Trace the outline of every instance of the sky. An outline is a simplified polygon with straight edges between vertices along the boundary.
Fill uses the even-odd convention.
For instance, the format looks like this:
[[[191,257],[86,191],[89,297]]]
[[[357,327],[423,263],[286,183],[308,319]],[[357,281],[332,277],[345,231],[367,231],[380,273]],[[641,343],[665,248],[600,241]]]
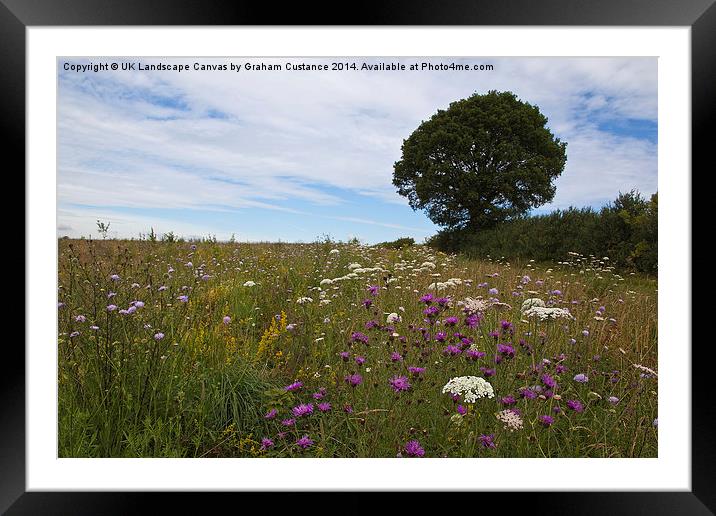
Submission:
[[[444,58],[186,58],[58,59],[57,236],[98,236],[96,220],[110,223],[110,238],[136,238],[152,229],[159,235],[169,232],[189,238],[213,236],[220,240],[306,242],[329,237],[335,240],[357,239],[368,244],[409,236],[420,242],[439,230],[423,212],[414,212],[392,184],[393,165],[401,156],[401,144],[421,123],[454,101],[491,90],[513,91],[519,99],[538,106],[554,135],[567,142],[567,165],[556,183],[554,201],[533,211],[539,213],[573,206],[598,208],[633,188],[648,196],[657,191],[657,58]],[[492,64],[494,70],[316,71],[286,70],[288,64],[369,63]],[[70,65],[119,62],[119,70],[76,71]],[[139,70],[137,64],[189,65],[189,70]],[[283,71],[246,70],[245,63],[282,64]],[[193,70],[194,63],[209,65],[225,64],[228,70]],[[135,70],[122,70],[121,63],[135,63]],[[242,66],[238,72],[230,69],[231,64]]]

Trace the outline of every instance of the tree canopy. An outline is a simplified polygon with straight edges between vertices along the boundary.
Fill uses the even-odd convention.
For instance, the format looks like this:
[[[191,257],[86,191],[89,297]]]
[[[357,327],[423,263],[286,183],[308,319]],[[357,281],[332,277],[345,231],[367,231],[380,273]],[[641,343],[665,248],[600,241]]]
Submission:
[[[566,145],[546,127],[547,119],[536,106],[521,101],[511,92],[491,91],[484,95],[474,94],[468,98],[451,103],[447,110],[440,110],[424,122],[403,142],[401,159],[395,163],[393,182],[400,195],[406,196],[413,210],[424,210],[433,222],[443,227],[476,229],[490,227],[501,221],[520,215],[551,200],[556,192],[553,182],[562,172],[566,163]]]

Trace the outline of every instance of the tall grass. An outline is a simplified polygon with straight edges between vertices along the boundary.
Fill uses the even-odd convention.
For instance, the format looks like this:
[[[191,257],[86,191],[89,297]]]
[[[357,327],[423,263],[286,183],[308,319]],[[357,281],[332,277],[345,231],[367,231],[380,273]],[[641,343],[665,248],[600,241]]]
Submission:
[[[657,452],[657,401],[656,366],[656,281],[647,277],[618,274],[608,261],[572,255],[549,267],[526,261],[520,265],[446,255],[424,246],[367,246],[326,242],[311,244],[248,244],[205,242],[113,241],[60,240],[58,310],[59,454],[64,457],[212,457],[241,456],[394,457],[408,455],[405,444],[417,440],[427,456],[606,457],[656,456]],[[491,383],[496,395],[471,404],[441,392],[453,376],[482,376]],[[520,312],[523,300],[541,297],[549,307],[569,309],[571,318],[543,322]],[[510,432],[495,416],[507,407],[518,410],[524,427]],[[480,298],[485,306],[471,323],[460,301]],[[584,410],[569,409],[567,400],[579,401]],[[396,378],[407,388],[396,391],[389,382]],[[544,384],[545,373],[558,383],[553,389]],[[345,377],[358,374],[360,384],[351,386]],[[427,293],[445,300],[426,302],[420,298]],[[580,372],[589,378],[585,384],[572,379]],[[550,415],[555,421],[546,427],[541,416]],[[437,307],[434,316],[423,313],[430,307]],[[515,404],[502,403],[511,395]]]

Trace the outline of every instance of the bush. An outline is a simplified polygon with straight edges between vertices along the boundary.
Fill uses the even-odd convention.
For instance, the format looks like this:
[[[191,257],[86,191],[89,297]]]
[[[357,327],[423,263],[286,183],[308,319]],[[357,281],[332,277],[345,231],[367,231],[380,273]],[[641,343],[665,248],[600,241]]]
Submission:
[[[543,215],[518,217],[490,229],[477,232],[461,230],[443,230],[429,239],[427,245],[445,252],[460,253],[476,258],[487,257],[513,259],[533,259],[537,261],[562,261],[571,251],[585,255],[608,256],[613,264],[622,269],[656,274],[658,262],[658,198],[656,193],[647,201],[636,191],[620,194],[615,201],[596,211],[591,208],[570,208]]]
[[[409,247],[415,245],[415,240],[411,237],[404,237],[395,240],[387,242],[379,243],[378,246],[394,249],[401,249],[405,247]]]

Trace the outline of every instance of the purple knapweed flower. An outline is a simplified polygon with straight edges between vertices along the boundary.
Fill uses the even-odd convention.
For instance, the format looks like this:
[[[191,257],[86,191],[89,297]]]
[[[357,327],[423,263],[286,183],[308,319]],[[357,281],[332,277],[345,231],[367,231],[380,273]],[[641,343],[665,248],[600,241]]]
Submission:
[[[458,318],[454,316],[451,316],[444,319],[444,324],[448,326],[452,326],[456,325],[459,321],[459,319]]]
[[[459,405],[458,404],[457,409],[458,414],[463,415],[467,414],[467,410],[463,405]]]
[[[500,400],[500,403],[505,406],[511,406],[516,404],[517,402],[515,398],[513,396],[509,395],[504,397]]]
[[[529,388],[521,388],[520,391],[520,396],[526,399],[534,399],[538,396],[536,392]]]
[[[583,404],[578,400],[567,400],[566,404],[567,404],[568,407],[576,412],[581,413],[584,409]]]
[[[275,409],[270,409],[264,416],[264,418],[270,420],[275,418],[278,413],[277,409],[273,408]]]
[[[344,381],[353,387],[355,387],[361,384],[362,382],[362,377],[361,375],[356,373],[356,374],[349,375],[345,376]]]
[[[486,353],[484,352],[472,349],[468,349],[465,354],[468,359],[473,360],[475,360],[486,357]]]
[[[263,438],[261,442],[261,450],[265,451],[273,447],[275,443],[274,442],[274,441],[268,438]]]
[[[454,356],[460,354],[462,350],[458,347],[454,345],[448,345],[448,346],[444,348],[443,353],[447,355]]]
[[[480,322],[480,316],[477,314],[470,314],[464,319],[464,323],[467,327],[472,328],[474,328],[478,326]]]
[[[390,379],[389,382],[390,385],[396,393],[397,392],[406,391],[410,389],[411,385],[409,382],[407,377],[403,376],[395,376]]]
[[[390,357],[392,362],[398,362],[403,360],[403,358],[401,354],[397,352],[392,352]]]
[[[365,344],[368,344],[368,340],[369,340],[368,336],[360,332],[353,332],[350,338],[352,342],[361,342]]]
[[[319,411],[323,412],[327,412],[331,410],[331,404],[327,402],[322,402],[317,405]]]
[[[354,359],[357,365],[361,365],[365,363],[366,361],[365,357],[361,356],[356,356],[355,359]]]
[[[284,426],[294,426],[295,424],[295,419],[293,418],[289,418],[282,420],[281,423]]]
[[[303,387],[303,383],[299,381],[297,381],[284,387],[284,391],[290,392],[295,391]]]
[[[295,407],[293,407],[292,412],[295,417],[300,417],[312,414],[314,410],[314,407],[312,403],[306,404],[301,404]]]
[[[409,368],[408,366],[408,372],[414,376],[418,376],[425,372],[425,368],[421,367],[410,366]]]
[[[423,295],[420,299],[420,301],[428,305],[432,303],[434,299],[434,296],[431,294],[430,293]]]
[[[555,380],[548,374],[543,374],[541,380],[542,378],[542,383],[549,388],[552,389],[556,388],[557,385]]]
[[[512,346],[505,344],[498,344],[497,349],[497,351],[503,355],[509,357],[509,358],[513,358],[515,354],[514,349]]]
[[[422,457],[425,455],[425,451],[418,440],[411,440],[405,444],[404,449],[406,454],[411,457]]]
[[[494,442],[494,434],[490,434],[486,435],[484,434],[479,436],[479,439],[482,446],[486,448],[496,448],[496,444]]]
[[[427,308],[423,310],[423,314],[429,317],[432,317],[439,313],[439,308],[436,306],[428,306]]]
[[[547,427],[551,426],[554,422],[554,418],[548,415],[541,415],[538,419],[539,419],[539,421],[543,426]]]
[[[310,439],[307,435],[305,435],[296,441],[296,445],[300,447],[305,450],[314,444],[314,441]]]

